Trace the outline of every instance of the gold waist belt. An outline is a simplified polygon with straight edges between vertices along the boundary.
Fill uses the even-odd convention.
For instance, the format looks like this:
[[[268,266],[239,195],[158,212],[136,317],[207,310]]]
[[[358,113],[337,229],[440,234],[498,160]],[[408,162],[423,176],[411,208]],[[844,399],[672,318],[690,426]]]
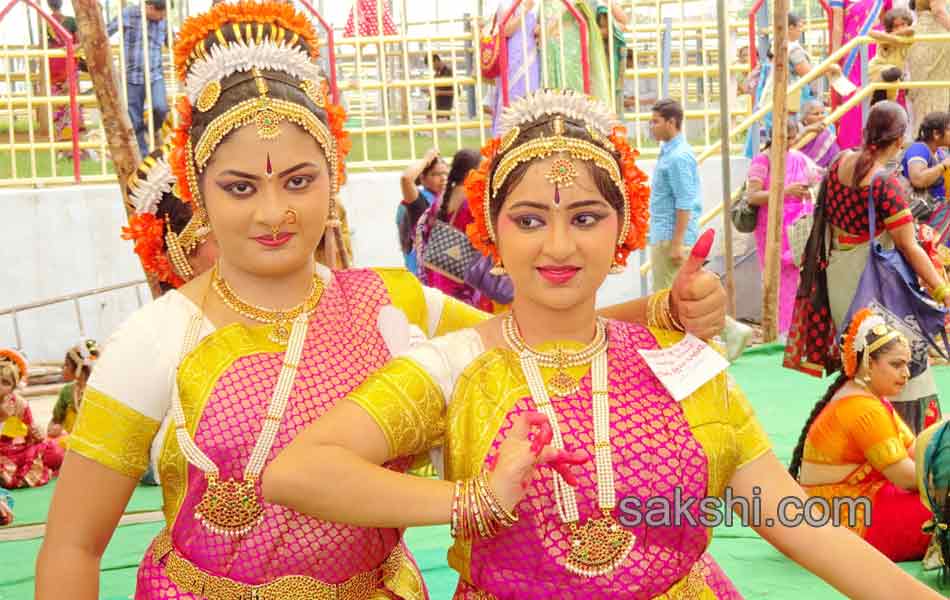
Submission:
[[[382,566],[372,571],[361,573],[339,584],[326,583],[307,576],[294,575],[281,577],[268,583],[256,585],[240,583],[229,578],[211,574],[197,567],[175,550],[167,530],[163,530],[156,539],[152,548],[154,560],[160,563],[164,559],[165,576],[183,591],[212,600],[367,600],[378,597],[388,598],[388,595],[379,596],[382,581],[396,572],[404,557],[401,547],[397,546]]]

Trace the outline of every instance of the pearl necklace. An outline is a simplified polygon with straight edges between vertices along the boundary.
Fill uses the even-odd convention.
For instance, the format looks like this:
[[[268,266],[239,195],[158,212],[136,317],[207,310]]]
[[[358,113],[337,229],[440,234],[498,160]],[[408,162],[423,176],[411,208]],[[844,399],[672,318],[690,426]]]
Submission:
[[[551,379],[549,384],[555,395],[561,397],[576,394],[580,390],[577,381],[567,373],[567,369],[573,367],[589,364],[596,355],[606,350],[607,344],[606,327],[598,319],[594,340],[584,348],[576,352],[568,352],[558,345],[553,352],[541,352],[530,348],[520,335],[513,313],[509,314],[503,321],[503,335],[506,343],[519,355],[528,354],[532,356],[539,366],[556,369],[556,373]]]
[[[231,537],[245,535],[263,519],[263,507],[255,485],[264,467],[283,417],[296,376],[308,327],[309,315],[305,313],[294,318],[282,367],[259,435],[241,480],[231,478],[221,482],[219,468],[194,442],[188,432],[177,383],[174,386],[172,405],[177,441],[188,462],[203,472],[208,486],[194,510],[195,517],[209,531]],[[202,323],[202,316],[196,312],[190,321],[183,346],[182,359],[196,346]]]
[[[600,517],[591,516],[581,525],[575,490],[556,472],[552,470],[552,480],[559,517],[570,529],[571,547],[564,566],[569,572],[586,577],[593,577],[610,573],[626,559],[636,540],[633,533],[623,528],[611,514],[616,504],[616,495],[611,451],[606,331],[605,320],[598,319],[594,344],[603,336],[604,343],[592,357],[592,395],[596,469]],[[515,328],[502,330],[506,340],[518,354],[536,408],[548,418],[553,431],[552,446],[562,451],[565,447],[555,411],[541,373],[537,353],[529,349]],[[512,336],[513,345],[508,339],[510,332]],[[514,319],[510,314],[506,321]]]

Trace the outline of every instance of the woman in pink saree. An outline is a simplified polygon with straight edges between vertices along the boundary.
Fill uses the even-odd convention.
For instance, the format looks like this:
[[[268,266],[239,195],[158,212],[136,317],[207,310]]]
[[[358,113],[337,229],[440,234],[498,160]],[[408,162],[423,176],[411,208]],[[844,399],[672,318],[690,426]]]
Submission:
[[[801,151],[789,149],[786,156],[786,169],[784,187],[782,234],[781,273],[779,296],[779,333],[784,336],[790,328],[799,281],[799,271],[789,243],[788,228],[801,217],[812,212],[814,205],[809,188],[821,180],[823,170]],[[756,228],[754,232],[760,265],[764,274],[768,217],[768,208],[770,184],[770,154],[767,148],[752,161],[749,169],[747,191],[750,203],[759,207]],[[788,139],[794,139],[799,131],[795,121],[788,121]]]
[[[832,52],[836,50],[855,37],[865,35],[873,29],[883,30],[880,20],[881,15],[892,8],[894,0],[830,0],[832,11]],[[838,132],[838,144],[843,150],[860,145],[862,139],[863,119],[863,110],[860,103],[840,118]],[[846,55],[841,65],[845,76],[860,89],[866,82],[862,81],[860,53],[862,46],[857,46]],[[875,55],[875,45],[868,45],[868,60]],[[849,98],[842,98],[842,103]]]

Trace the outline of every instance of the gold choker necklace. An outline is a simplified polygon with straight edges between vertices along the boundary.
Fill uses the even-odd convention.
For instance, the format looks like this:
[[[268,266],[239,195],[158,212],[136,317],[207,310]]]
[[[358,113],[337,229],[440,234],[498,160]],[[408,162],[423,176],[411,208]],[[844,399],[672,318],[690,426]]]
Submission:
[[[289,309],[283,310],[277,310],[248,303],[239,297],[220,274],[219,267],[215,265],[212,272],[212,286],[215,292],[228,308],[234,312],[250,320],[274,326],[269,338],[274,342],[283,345],[287,345],[290,335],[292,322],[302,314],[308,314],[314,311],[321,300],[325,287],[321,278],[315,274],[307,298],[299,304]]]
[[[578,383],[567,373],[567,369],[591,363],[594,357],[603,352],[607,346],[606,326],[602,319],[597,320],[594,340],[584,348],[576,352],[569,352],[558,345],[553,352],[540,352],[529,347],[519,332],[513,313],[509,313],[503,322],[503,336],[506,343],[519,355],[528,354],[542,367],[553,368],[557,371],[548,384],[555,396],[562,397],[575,394],[579,391]]]

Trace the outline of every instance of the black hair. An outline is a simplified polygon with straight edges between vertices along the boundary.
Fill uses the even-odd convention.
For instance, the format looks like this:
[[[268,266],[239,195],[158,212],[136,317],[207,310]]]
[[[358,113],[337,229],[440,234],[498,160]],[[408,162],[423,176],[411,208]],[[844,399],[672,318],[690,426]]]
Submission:
[[[893,32],[895,21],[899,19],[904,20],[907,24],[912,24],[914,19],[913,14],[908,10],[904,8],[895,8],[886,12],[883,19],[884,27],[887,32]]]
[[[414,203],[404,204],[407,213],[404,219],[399,222],[398,227],[399,240],[401,249],[404,254],[408,254],[412,249],[415,236],[415,231],[419,220],[428,207],[426,203],[412,202]],[[421,179],[429,175],[435,167],[444,162],[441,157],[436,157],[426,165],[419,177],[415,181],[416,186],[421,185]]]
[[[874,105],[869,112],[864,131],[864,138],[854,170],[852,187],[857,189],[873,167],[875,156],[879,151],[893,144],[904,136],[907,126],[907,114],[899,104],[889,101],[882,101]]]
[[[814,421],[842,387],[850,380],[843,371],[829,387],[824,395],[814,406],[802,430],[789,467],[789,474],[798,481],[802,462],[804,446],[810,429]],[[871,359],[876,359],[889,351],[895,345],[901,343],[900,339],[893,339],[871,353]],[[880,337],[871,332],[868,336],[869,345]],[[857,365],[862,363],[864,350],[857,354]]]
[[[63,2],[62,0],[47,0],[47,4],[52,11],[56,12],[61,10]]]
[[[942,135],[950,126],[950,113],[941,111],[935,111],[926,115],[921,122],[916,141],[927,143],[937,134]]]
[[[788,26],[791,27],[798,26],[802,24],[802,19],[799,15],[792,13],[788,13]]]
[[[443,221],[448,221],[449,217],[448,213],[449,201],[455,188],[459,185],[463,183],[468,174],[479,166],[481,160],[481,156],[480,152],[470,149],[462,149],[455,154],[452,160],[452,164],[448,176],[446,190],[443,196],[443,201],[441,204],[438,218]]]
[[[145,0],[145,5],[150,5],[159,10],[164,11],[166,10],[166,0]]]
[[[684,112],[681,104],[677,101],[669,98],[662,99],[655,103],[651,111],[658,114],[663,118],[667,120],[673,120],[676,125],[677,129],[682,129],[682,125],[684,117]]]
[[[787,123],[787,143],[790,145],[798,135],[800,131],[800,126],[799,122],[795,116],[789,116]],[[774,136],[774,130],[773,128],[762,149],[763,153],[771,148]]]

